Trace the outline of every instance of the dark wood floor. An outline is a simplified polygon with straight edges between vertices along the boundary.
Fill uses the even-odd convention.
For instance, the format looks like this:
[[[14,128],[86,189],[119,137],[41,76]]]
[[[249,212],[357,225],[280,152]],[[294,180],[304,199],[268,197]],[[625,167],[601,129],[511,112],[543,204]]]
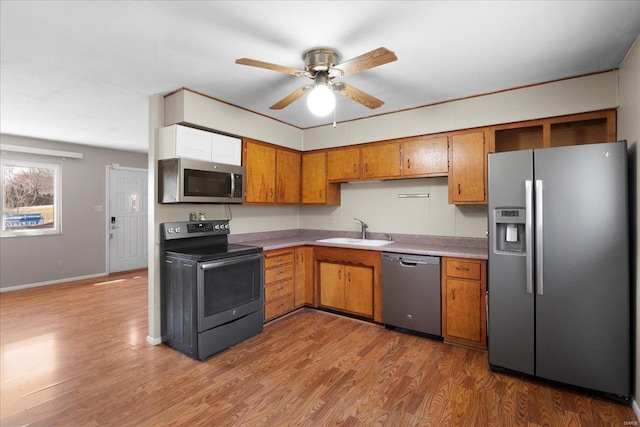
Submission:
[[[630,407],[565,389],[489,371],[485,353],[387,330],[380,326],[309,309],[305,309],[267,325],[263,333],[201,363],[163,345],[147,345],[147,289],[146,270],[95,280],[16,291],[0,294],[0,425],[5,426],[33,425],[42,426],[157,426],[161,425],[264,426],[304,425],[387,426],[612,426],[635,425],[636,418]]]

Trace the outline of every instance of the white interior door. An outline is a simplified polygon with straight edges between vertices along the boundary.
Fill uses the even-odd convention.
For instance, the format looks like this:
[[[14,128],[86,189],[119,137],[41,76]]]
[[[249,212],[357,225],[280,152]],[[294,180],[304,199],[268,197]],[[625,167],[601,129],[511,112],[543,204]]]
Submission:
[[[109,168],[109,214],[108,218],[109,238],[109,273],[138,269],[147,267],[148,260],[147,223],[147,208],[148,200],[147,193],[148,183],[146,170],[118,168]]]

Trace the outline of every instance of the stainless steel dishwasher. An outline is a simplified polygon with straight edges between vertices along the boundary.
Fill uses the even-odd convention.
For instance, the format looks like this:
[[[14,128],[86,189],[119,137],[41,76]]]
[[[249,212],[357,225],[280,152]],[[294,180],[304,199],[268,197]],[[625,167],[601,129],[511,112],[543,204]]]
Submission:
[[[436,336],[441,336],[441,306],[440,257],[382,252],[382,303],[383,309],[382,318],[385,325],[423,333]]]

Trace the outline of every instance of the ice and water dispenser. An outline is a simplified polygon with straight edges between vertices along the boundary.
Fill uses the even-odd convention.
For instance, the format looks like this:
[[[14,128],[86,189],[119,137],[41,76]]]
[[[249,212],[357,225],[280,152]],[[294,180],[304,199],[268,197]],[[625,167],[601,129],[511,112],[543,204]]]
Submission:
[[[510,207],[506,208],[498,208],[494,209],[494,248],[496,253],[526,254],[525,215],[527,211],[523,208],[517,208]]]

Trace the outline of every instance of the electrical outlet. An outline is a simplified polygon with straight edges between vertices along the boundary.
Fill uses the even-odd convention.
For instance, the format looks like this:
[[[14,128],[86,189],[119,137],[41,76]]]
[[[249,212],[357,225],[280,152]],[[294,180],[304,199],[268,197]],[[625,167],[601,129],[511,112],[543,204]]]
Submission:
[[[57,263],[58,268],[63,268],[64,266],[62,259],[61,261],[60,259]]]
[[[334,224],[336,223],[336,219],[335,215],[330,215],[328,218],[328,223],[330,224]]]
[[[95,212],[102,212],[103,210],[103,209],[102,205],[95,205]]]

